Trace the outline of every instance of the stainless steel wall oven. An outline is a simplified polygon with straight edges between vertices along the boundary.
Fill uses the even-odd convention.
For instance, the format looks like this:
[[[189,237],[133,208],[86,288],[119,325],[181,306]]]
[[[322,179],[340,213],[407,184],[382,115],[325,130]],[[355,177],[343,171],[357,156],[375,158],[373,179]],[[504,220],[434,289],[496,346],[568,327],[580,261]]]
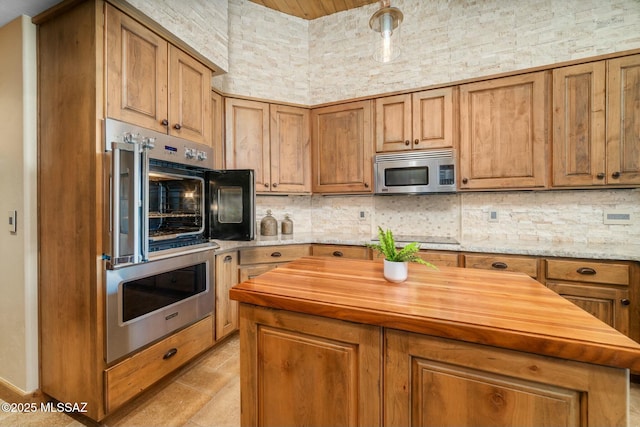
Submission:
[[[105,120],[107,150],[111,155],[110,197],[111,251],[106,256],[110,268],[148,261],[154,252],[210,243],[210,239],[235,240],[253,240],[255,233],[255,178],[252,170],[213,170],[213,148],[110,119]]]
[[[214,304],[214,263],[212,250],[190,253],[106,271],[106,362],[110,363],[138,349],[179,329],[203,318],[212,312]]]
[[[109,249],[104,253],[106,282],[106,335],[105,358],[108,364],[137,349],[207,316],[214,310],[214,248],[218,246],[213,239],[252,240],[255,232],[255,179],[253,170],[213,170],[213,149],[209,147],[107,118],[105,122],[106,159],[110,162],[109,189]]]

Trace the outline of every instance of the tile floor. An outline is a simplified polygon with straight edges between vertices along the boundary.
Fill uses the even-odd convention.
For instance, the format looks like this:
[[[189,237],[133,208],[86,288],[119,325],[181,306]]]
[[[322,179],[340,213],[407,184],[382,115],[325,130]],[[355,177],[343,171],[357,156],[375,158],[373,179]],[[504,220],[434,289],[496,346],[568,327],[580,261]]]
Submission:
[[[71,416],[61,413],[38,412],[33,414],[0,413],[0,427],[32,426],[37,427],[100,427],[145,427],[149,426],[180,427],[227,427],[240,425],[239,345],[238,334],[210,350],[193,362],[119,410],[116,414],[108,417],[100,424],[80,416]],[[640,426],[640,384],[632,383],[629,427]],[[0,397],[0,404],[5,402]]]

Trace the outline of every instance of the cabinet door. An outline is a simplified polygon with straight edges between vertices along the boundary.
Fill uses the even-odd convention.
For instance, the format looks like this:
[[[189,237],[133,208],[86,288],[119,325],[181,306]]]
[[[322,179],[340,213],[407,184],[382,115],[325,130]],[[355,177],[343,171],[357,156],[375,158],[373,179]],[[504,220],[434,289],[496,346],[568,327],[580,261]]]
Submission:
[[[281,105],[270,105],[270,112],[271,128],[270,126],[271,191],[285,193],[311,193],[311,155],[310,136],[310,113],[308,109]]]
[[[166,127],[162,124],[163,120],[168,120],[168,70],[167,66],[168,56],[168,45],[166,41],[134,20],[107,4],[106,11],[106,32],[107,116],[161,132],[166,133]]]
[[[588,284],[573,284],[553,282],[546,282],[549,288],[589,313],[626,335],[629,336],[629,307],[630,303],[628,290],[602,286],[596,286]]]
[[[605,184],[605,61],[553,69],[553,186],[585,186]]]
[[[435,89],[412,94],[413,106],[413,134],[412,148],[417,149],[448,148],[455,147],[453,118],[454,116],[454,88],[450,88]]]
[[[244,304],[240,306],[240,344],[243,349],[240,356],[241,372],[241,425],[246,426],[367,426],[372,427],[381,425],[381,383],[382,334],[379,327]]]
[[[231,252],[233,253],[217,255],[215,260],[216,266],[215,277],[216,275],[215,292],[216,296],[215,301],[215,340],[217,341],[238,329],[238,302],[234,301],[229,298],[229,290],[238,283],[238,256],[237,252]]]
[[[613,425],[622,426],[627,424],[626,403],[628,376],[623,370],[600,367],[595,370],[593,365],[458,341],[449,340],[387,329],[385,333],[384,386],[384,426],[400,426],[590,426]]]
[[[547,133],[547,72],[534,73],[468,84],[460,87],[460,128],[461,132],[460,163],[461,189],[495,189],[544,187],[546,183]]]
[[[214,151],[214,169],[225,169],[224,146],[224,128],[223,121],[224,101],[222,96],[214,91],[211,91],[211,108],[212,144]]]
[[[373,189],[372,180],[372,101],[360,101],[351,103],[327,107],[319,108],[312,111],[312,155],[313,167],[312,190],[318,193],[371,193]]]
[[[412,112],[411,95],[407,94],[375,99],[376,129],[376,152],[412,150]]]
[[[199,143],[210,145],[212,137],[211,128],[211,70],[178,48],[170,45],[169,54],[169,80],[170,84],[169,105],[169,133],[173,135]]]
[[[607,182],[611,184],[640,184],[640,107],[640,55],[634,55],[608,61],[608,82],[607,157]]]
[[[266,192],[270,191],[270,185],[269,118],[269,104],[261,102],[229,98],[225,98],[225,104],[226,140],[225,145],[226,169],[255,169],[256,192]]]

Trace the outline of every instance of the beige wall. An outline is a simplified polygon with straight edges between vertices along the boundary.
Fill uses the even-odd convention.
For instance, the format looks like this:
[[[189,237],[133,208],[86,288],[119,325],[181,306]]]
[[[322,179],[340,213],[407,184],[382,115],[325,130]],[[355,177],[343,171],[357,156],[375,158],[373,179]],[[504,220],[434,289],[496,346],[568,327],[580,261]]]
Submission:
[[[19,392],[30,392],[38,388],[37,281],[37,210],[36,189],[37,171],[36,110],[37,106],[36,89],[36,47],[35,28],[29,17],[23,16],[0,28],[0,56],[2,60],[0,67],[0,116],[3,120],[2,133],[0,140],[0,224],[0,275],[0,380],[17,388]],[[11,234],[7,228],[9,210],[17,210],[17,233]]]
[[[284,15],[245,0],[229,0],[229,72],[226,76],[214,78],[214,85],[227,93],[310,105],[452,82],[469,78],[545,65],[640,47],[640,5],[638,0],[487,0],[479,1],[457,0],[393,0],[392,5],[401,9],[405,17],[401,32],[403,52],[397,60],[389,64],[375,63],[369,55],[374,34],[368,27],[369,16],[379,7],[377,3],[310,21]]]
[[[148,16],[225,71],[228,70],[228,14],[227,10],[228,4],[227,0],[125,0],[130,4]]]

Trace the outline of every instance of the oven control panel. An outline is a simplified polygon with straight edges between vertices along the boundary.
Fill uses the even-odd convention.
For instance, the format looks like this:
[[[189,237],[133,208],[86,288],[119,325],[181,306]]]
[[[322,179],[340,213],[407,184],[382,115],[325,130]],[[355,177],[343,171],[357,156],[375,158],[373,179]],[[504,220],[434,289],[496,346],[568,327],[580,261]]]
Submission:
[[[110,152],[113,143],[137,144],[149,153],[150,158],[209,169],[213,169],[213,147],[201,144],[127,123],[111,119],[105,119],[105,149]]]

